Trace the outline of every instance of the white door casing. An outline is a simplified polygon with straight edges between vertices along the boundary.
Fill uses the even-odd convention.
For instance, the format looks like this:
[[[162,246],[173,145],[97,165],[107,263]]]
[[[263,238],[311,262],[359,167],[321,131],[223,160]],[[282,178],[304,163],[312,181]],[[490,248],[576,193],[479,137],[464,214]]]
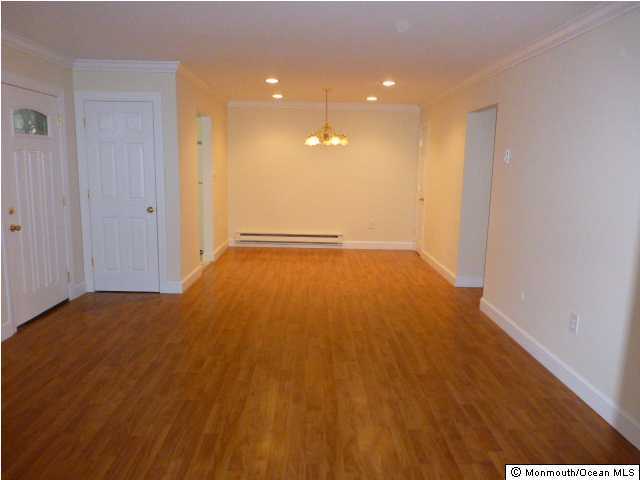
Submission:
[[[3,134],[2,151],[3,205],[2,220],[4,257],[8,282],[12,322],[14,326],[20,325],[55,305],[68,298],[67,239],[65,216],[65,200],[64,161],[62,157],[62,115],[57,97],[11,85],[2,84],[2,120]],[[23,118],[38,119],[33,129],[27,128]],[[24,109],[31,111],[23,116],[18,112]],[[14,126],[14,112],[20,118]]]
[[[94,290],[117,291],[159,291],[158,226],[156,214],[157,210],[153,107],[152,102],[138,101],[102,101],[86,100],[84,106],[88,184],[93,280]]]

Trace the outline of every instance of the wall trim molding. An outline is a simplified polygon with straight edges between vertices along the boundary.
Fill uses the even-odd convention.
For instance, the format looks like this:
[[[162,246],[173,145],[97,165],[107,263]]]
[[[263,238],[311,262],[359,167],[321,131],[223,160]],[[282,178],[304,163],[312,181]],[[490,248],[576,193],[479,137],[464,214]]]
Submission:
[[[128,71],[135,72],[160,73],[176,73],[180,65],[180,61],[153,61],[131,60],[110,60],[88,59],[77,59],[73,61],[73,71],[99,71],[122,72]]]
[[[246,101],[232,100],[227,103],[228,108],[257,108],[296,109],[316,109],[320,110],[324,109],[324,103],[320,102],[288,101]],[[343,111],[347,110],[352,111],[407,111],[420,112],[420,106],[412,104],[373,104],[365,102],[330,102],[331,111]]]
[[[182,294],[182,281],[170,280],[172,281],[166,281],[161,283],[160,289],[160,293],[169,294]]]
[[[209,94],[211,94],[212,88],[207,81],[203,79],[190,69],[183,64],[179,64],[179,67],[177,71],[179,75],[182,75],[194,83],[200,88],[205,91]]]
[[[2,30],[2,43],[24,53],[27,53],[33,55],[50,62],[69,68],[72,66],[72,59],[67,57],[52,50],[35,41],[29,39],[23,36],[7,30]]]
[[[80,282],[74,283],[69,285],[69,300],[71,301],[79,297],[85,293],[87,292],[85,280]]]
[[[598,5],[556,29],[524,48],[503,58],[471,75],[458,84],[447,90],[426,105],[429,106],[435,105],[455,92],[489,78],[493,77],[530,59],[540,55],[598,27],[612,20],[628,13],[640,7],[640,2],[610,2]]]
[[[437,260],[432,255],[421,249],[418,252],[421,258],[433,268],[451,284],[451,285],[456,286],[456,275],[452,272],[445,266]]]
[[[456,287],[469,288],[479,288],[483,287],[483,278],[474,276],[460,276],[460,275],[456,277],[455,284]]]
[[[0,341],[4,341],[12,336],[17,332],[17,328],[14,326],[12,322],[4,322],[1,326],[1,339]]]
[[[213,258],[212,261],[216,261],[224,255],[229,246],[229,242],[230,241],[226,240],[214,250],[213,254]]]
[[[202,265],[199,264],[186,276],[182,279],[181,286],[181,293],[185,292],[201,277],[204,269]]]
[[[531,335],[505,314],[483,297],[480,302],[480,310],[486,315],[523,348],[597,413],[636,447],[640,448],[640,422],[632,418],[630,414],[621,409],[613,400],[601,392],[593,385],[545,347]]]

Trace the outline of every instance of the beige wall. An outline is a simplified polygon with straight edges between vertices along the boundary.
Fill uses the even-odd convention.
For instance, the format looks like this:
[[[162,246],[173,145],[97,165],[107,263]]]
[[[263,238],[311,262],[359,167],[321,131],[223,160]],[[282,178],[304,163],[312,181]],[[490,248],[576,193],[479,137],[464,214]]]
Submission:
[[[153,92],[161,94],[162,108],[162,120],[165,169],[165,189],[166,203],[164,207],[166,215],[167,273],[168,281],[181,281],[181,258],[180,185],[179,181],[180,175],[178,148],[177,122],[176,85],[176,75],[172,73],[83,71],[75,71],[73,74],[74,90],[79,91],[110,92]]]
[[[197,116],[210,116],[213,123],[213,155],[211,162],[215,161],[214,196],[214,250],[222,246],[227,241],[228,235],[227,223],[228,219],[227,210],[227,133],[226,129],[227,121],[226,104],[212,96],[207,90],[190,76],[179,71],[177,78],[178,122],[179,140],[182,235],[182,246],[181,253],[183,278],[193,272],[200,263],[200,238],[198,188],[198,152],[197,148],[198,132]]]
[[[84,282],[80,204],[78,188],[78,173],[76,149],[75,118],[73,95],[72,73],[70,68],[50,62],[34,55],[20,51],[2,43],[2,71],[18,75],[39,83],[52,86],[63,91],[64,97],[66,141],[69,171],[68,176],[71,227],[72,233],[72,250],[73,254],[72,283],[77,284]]]
[[[610,400],[640,422],[640,230],[640,14],[637,10],[493,77],[460,90],[428,108],[429,140],[426,146],[426,216],[425,235],[427,252],[455,273],[457,253],[467,112],[498,103],[498,114],[484,298]],[[567,332],[570,311],[581,314],[581,326],[577,336]],[[507,167],[501,160],[507,147],[513,151],[513,163]]]
[[[346,241],[411,242],[415,240],[415,204],[419,123],[419,109],[414,107],[330,106],[330,121],[339,131],[349,135],[350,143],[347,147],[308,147],[303,145],[305,137],[323,123],[322,107],[312,104],[230,104],[229,113],[230,202],[230,236],[242,229],[282,232],[327,233],[343,233]]]

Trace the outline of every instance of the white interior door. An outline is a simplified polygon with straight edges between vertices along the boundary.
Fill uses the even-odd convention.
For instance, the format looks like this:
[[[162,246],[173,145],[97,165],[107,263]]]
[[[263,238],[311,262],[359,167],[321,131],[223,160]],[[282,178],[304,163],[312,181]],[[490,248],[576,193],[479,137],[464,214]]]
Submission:
[[[2,84],[2,210],[3,243],[12,309],[14,325],[20,325],[69,297],[65,243],[64,208],[60,128],[58,124],[59,115],[56,97]]]
[[[425,176],[424,163],[426,144],[426,123],[420,125],[421,127],[420,138],[419,143],[417,177],[416,204],[416,245],[419,252],[424,251],[424,229],[425,199],[424,184]]]
[[[86,101],[83,108],[85,113],[89,185],[89,196],[94,283],[95,291],[159,291],[158,238],[154,149],[153,106],[151,102],[139,101]]]
[[[212,121],[210,117],[202,116],[197,118],[198,124],[198,156],[199,176],[198,181],[200,213],[199,211],[200,234],[200,248],[202,252],[201,259],[205,264],[213,260],[214,246],[214,196],[213,192],[214,186],[214,169],[212,145]]]

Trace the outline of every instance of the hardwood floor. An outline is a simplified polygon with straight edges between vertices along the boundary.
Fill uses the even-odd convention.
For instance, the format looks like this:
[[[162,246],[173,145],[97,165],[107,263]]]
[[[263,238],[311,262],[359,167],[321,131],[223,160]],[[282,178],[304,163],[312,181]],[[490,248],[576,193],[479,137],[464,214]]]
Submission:
[[[640,463],[640,453],[477,310],[480,290],[452,288],[412,252],[268,249],[231,249],[184,295],[89,293],[28,325],[2,344],[2,473],[3,479],[367,479],[502,478],[505,463]]]

